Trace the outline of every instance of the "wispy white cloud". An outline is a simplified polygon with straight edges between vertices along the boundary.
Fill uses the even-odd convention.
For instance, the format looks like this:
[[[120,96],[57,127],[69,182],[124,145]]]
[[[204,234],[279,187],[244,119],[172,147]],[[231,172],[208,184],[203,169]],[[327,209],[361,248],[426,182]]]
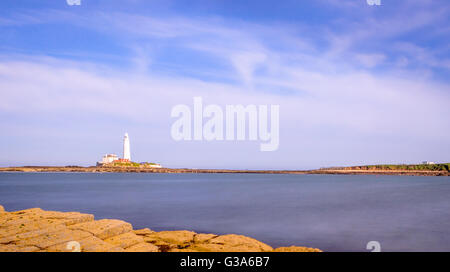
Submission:
[[[79,111],[89,116],[89,120],[71,120],[71,122],[87,122],[91,124],[102,124],[105,117],[115,119],[120,118],[134,124],[151,124],[144,130],[147,135],[162,135],[152,139],[159,145],[172,145],[168,132],[172,121],[169,116],[171,107],[180,103],[192,105],[192,96],[202,96],[206,104],[279,104],[281,108],[282,136],[280,150],[281,155],[296,150],[301,154],[312,145],[333,150],[335,145],[351,149],[355,141],[362,141],[370,135],[371,141],[366,156],[372,156],[381,150],[392,156],[392,152],[404,152],[413,144],[417,152],[426,153],[430,146],[438,145],[445,151],[450,148],[445,142],[450,128],[446,118],[450,114],[450,110],[447,106],[450,101],[448,86],[416,80],[374,76],[366,73],[355,73],[340,75],[314,73],[300,69],[291,69],[284,71],[291,76],[281,82],[270,82],[275,86],[288,86],[294,89],[306,91],[307,95],[299,96],[285,96],[274,93],[260,93],[256,90],[242,93],[242,89],[231,84],[222,84],[181,77],[167,77],[149,74],[145,76],[133,75],[133,71],[112,71],[85,64],[43,59],[31,62],[1,61],[0,66],[0,89],[7,90],[0,103],[0,112],[4,114],[13,113],[18,116],[65,115]],[[212,149],[200,149],[197,153],[196,166],[209,166]],[[305,159],[287,156],[278,160],[289,168],[306,163]],[[351,159],[341,154],[327,154],[327,158],[322,158],[322,164],[328,164],[341,158],[342,163],[352,163]],[[220,152],[221,162],[228,164],[236,160],[235,155],[227,153],[219,144],[215,150]],[[346,137],[337,139],[332,135],[323,136],[324,131],[331,130]],[[252,158],[263,165],[269,165],[270,157]],[[177,150],[167,146],[166,153],[178,156]],[[408,137],[408,142],[396,143],[398,137]],[[3,126],[6,130],[13,124],[4,121]],[[49,133],[61,133],[55,126]],[[101,131],[85,132],[94,136]],[[314,159],[319,161],[318,156],[307,154]],[[430,142],[429,146],[419,145],[424,142]],[[266,82],[256,76],[256,81]],[[40,126],[46,126],[44,121]],[[411,159],[421,159],[416,156]]]
[[[179,157],[168,162],[174,166],[211,167],[211,155],[224,165],[251,161],[263,167],[272,165],[274,158],[279,162],[275,167],[294,168],[327,165],[338,162],[351,164],[358,160],[369,162],[383,162],[383,158],[407,158],[420,161],[424,154],[439,156],[435,160],[448,160],[450,146],[446,140],[450,131],[449,117],[450,85],[433,77],[433,67],[447,74],[448,60],[439,56],[439,50],[418,45],[411,41],[403,41],[402,36],[439,21],[447,14],[445,10],[435,13],[434,8],[409,14],[378,18],[357,18],[309,28],[308,25],[280,23],[266,24],[252,23],[215,17],[190,18],[178,16],[147,16],[122,13],[80,13],[52,10],[24,16],[15,15],[0,22],[4,27],[21,24],[48,24],[59,23],[74,25],[112,37],[114,42],[127,48],[130,67],[118,67],[100,62],[84,61],[78,58],[58,58],[24,55],[3,55],[0,59],[0,88],[2,92],[0,103],[0,115],[31,116],[62,115],[80,111],[90,116],[89,123],[101,126],[105,119],[119,119],[142,128],[146,135],[151,135],[158,146],[168,147],[156,155],[162,158]],[[186,147],[171,142],[169,132],[171,107],[178,103],[191,104],[193,96],[203,96],[205,103],[219,104],[279,104],[281,108],[281,145],[277,154],[268,156],[245,155],[247,144],[240,152],[226,144],[204,147],[196,145],[195,165],[180,165],[182,161],[194,161],[178,150]],[[193,63],[200,54],[221,63],[220,67],[195,65],[191,63],[173,63],[173,74],[159,71],[159,52],[166,47],[187,50]],[[21,131],[14,122],[4,122],[3,127],[12,131]],[[356,146],[367,153],[343,155],[341,151],[354,150]],[[226,80],[207,80],[205,75],[212,75]],[[186,68],[194,71],[193,75],[182,73]],[[62,133],[59,128],[53,128],[52,134]],[[353,10],[353,3],[345,7]],[[76,118],[73,122],[85,122]]]

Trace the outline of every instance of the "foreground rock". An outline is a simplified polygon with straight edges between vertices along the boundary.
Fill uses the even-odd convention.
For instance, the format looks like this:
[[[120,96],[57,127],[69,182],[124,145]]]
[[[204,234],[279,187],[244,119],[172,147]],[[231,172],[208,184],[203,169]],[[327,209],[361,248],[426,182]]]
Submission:
[[[68,252],[72,251],[93,252],[269,252],[273,251],[286,252],[321,252],[317,249],[302,247],[286,247],[274,249],[268,245],[254,239],[245,236],[232,234],[226,235],[202,234],[184,230],[178,231],[167,231],[155,232],[149,229],[133,230],[132,225],[124,221],[112,219],[95,220],[93,215],[74,212],[67,212],[45,211],[39,208],[35,208],[7,213],[0,204],[0,252],[38,252],[42,251],[49,252]]]

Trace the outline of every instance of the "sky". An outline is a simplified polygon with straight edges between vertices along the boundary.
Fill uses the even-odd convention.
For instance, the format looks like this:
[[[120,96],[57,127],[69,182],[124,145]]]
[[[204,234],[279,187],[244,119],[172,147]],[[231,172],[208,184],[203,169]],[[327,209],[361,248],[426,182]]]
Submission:
[[[197,1],[81,0],[81,5],[68,5],[66,0],[6,0],[0,2],[0,166],[37,165],[94,165],[106,153],[122,154],[122,142],[125,131],[130,135],[132,161],[158,162],[167,167],[256,169],[311,169],[321,167],[386,163],[419,163],[423,161],[450,162],[450,3],[446,0],[381,0],[381,5],[368,5],[366,0],[263,1],[203,0]],[[260,141],[175,141],[171,136],[171,128],[176,119],[170,116],[172,108],[181,103],[193,108],[193,97],[202,97],[204,105],[280,105],[279,149],[268,152],[259,151]]]

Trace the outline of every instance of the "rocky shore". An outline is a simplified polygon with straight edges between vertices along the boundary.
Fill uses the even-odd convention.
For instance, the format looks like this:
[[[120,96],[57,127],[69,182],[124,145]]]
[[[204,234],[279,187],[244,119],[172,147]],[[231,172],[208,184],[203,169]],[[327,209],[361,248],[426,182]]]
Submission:
[[[72,166],[25,166],[23,167],[4,167],[0,168],[0,172],[77,172],[100,173],[116,172],[123,173],[131,172],[132,173],[236,173],[241,174],[245,173],[258,174],[328,174],[361,175],[398,175],[421,176],[450,176],[450,171],[414,170],[389,170],[355,169],[329,169],[307,170],[238,170],[216,169],[199,169],[177,168],[156,168],[134,167],[98,167],[94,166],[90,167]]]
[[[138,230],[134,230],[131,224],[121,220],[111,219],[94,220],[94,215],[75,212],[68,212],[46,211],[39,208],[33,208],[19,211],[7,212],[0,205],[0,252],[70,252],[74,251],[89,252],[320,252],[319,249],[297,246],[274,248],[255,239],[240,235],[230,234],[226,235],[202,234],[187,230],[155,232],[147,228]]]

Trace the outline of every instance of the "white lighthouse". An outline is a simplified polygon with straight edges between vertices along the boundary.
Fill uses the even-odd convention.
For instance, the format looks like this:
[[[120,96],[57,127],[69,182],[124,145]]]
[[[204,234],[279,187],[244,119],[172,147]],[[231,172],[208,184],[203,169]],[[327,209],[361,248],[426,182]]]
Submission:
[[[130,161],[131,161],[130,148],[130,144],[129,140],[128,133],[125,133],[123,145],[123,159]]]

